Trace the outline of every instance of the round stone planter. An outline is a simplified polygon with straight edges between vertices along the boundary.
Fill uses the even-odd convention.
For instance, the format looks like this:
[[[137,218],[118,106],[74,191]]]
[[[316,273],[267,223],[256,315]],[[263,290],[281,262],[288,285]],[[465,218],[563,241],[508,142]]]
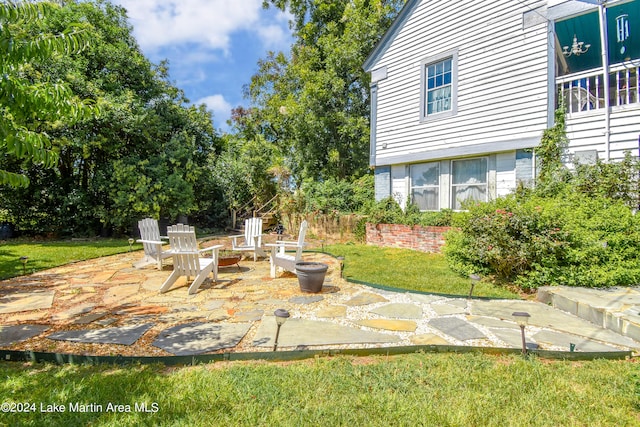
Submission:
[[[298,278],[300,288],[302,292],[313,293],[317,293],[321,291],[326,273],[328,268],[328,265],[322,263],[312,262],[300,262],[296,264],[296,274]]]

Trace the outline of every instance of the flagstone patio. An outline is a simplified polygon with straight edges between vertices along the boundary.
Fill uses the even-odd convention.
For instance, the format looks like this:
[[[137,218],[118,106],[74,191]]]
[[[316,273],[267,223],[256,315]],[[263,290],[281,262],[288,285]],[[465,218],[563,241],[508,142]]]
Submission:
[[[293,273],[283,273],[274,279],[269,276],[269,260],[242,260],[239,265],[220,269],[217,283],[208,278],[195,295],[188,294],[188,283],[183,276],[166,294],[157,292],[172,270],[171,259],[161,271],[153,264],[138,268],[134,267],[143,256],[139,251],[75,263],[0,282],[0,348],[88,355],[154,356],[186,355],[222,352],[264,352],[273,349],[276,327],[274,311],[279,308],[287,309],[292,316],[281,329],[278,349],[330,349],[380,347],[404,345],[454,345],[520,348],[521,344],[520,330],[510,318],[513,311],[531,312],[531,326],[527,327],[527,341],[532,345],[551,350],[567,350],[571,344],[577,351],[640,350],[640,343],[542,303],[531,301],[496,300],[491,301],[381,290],[345,281],[340,276],[339,262],[331,256],[319,253],[304,253],[303,260],[327,263],[329,268],[322,291],[317,294],[302,293]]]

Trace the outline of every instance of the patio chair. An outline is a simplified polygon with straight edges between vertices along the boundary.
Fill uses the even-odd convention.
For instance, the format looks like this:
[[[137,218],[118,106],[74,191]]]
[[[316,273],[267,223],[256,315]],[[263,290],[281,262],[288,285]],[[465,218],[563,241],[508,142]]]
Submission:
[[[276,278],[276,273],[278,268],[288,271],[294,272],[296,263],[302,261],[302,252],[303,248],[306,244],[304,242],[308,225],[306,220],[301,223],[297,241],[276,241],[276,243],[265,245],[271,248],[270,259],[270,264],[271,268],[270,273],[272,278]],[[285,252],[287,248],[295,249],[295,254],[288,254]]]
[[[157,266],[160,271],[162,268],[162,260],[171,256],[170,251],[163,251],[162,246],[167,243],[161,240],[168,240],[168,237],[164,236],[160,236],[158,221],[152,218],[146,218],[139,221],[138,224],[141,238],[136,241],[142,243],[145,255],[142,261],[144,263],[151,262],[152,260],[157,262]]]
[[[188,290],[189,295],[196,293],[199,287],[211,272],[213,272],[214,281],[217,281],[218,261],[218,251],[224,245],[216,245],[203,249],[199,250],[196,238],[194,227],[186,225],[179,224],[168,227],[168,236],[171,249],[170,252],[173,259],[173,271],[160,288],[160,293],[166,292],[176,281],[181,276],[186,276],[188,281],[192,276],[194,279]],[[212,251],[212,258],[201,258],[199,254],[206,251]]]
[[[263,220],[260,218],[250,218],[245,220],[244,225],[244,235],[237,235],[229,236],[232,240],[232,251],[253,251],[254,263],[259,255],[261,257],[266,257],[266,254],[262,248],[262,235]]]

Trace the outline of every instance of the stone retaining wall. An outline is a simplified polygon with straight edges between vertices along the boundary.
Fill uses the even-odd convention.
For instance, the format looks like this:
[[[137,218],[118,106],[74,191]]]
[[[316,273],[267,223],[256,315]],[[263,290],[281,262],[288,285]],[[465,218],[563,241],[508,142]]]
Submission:
[[[378,224],[366,223],[366,244],[386,247],[392,247],[412,249],[424,252],[431,252],[440,253],[445,243],[444,235],[451,227],[441,227],[429,226],[429,227],[394,224]]]

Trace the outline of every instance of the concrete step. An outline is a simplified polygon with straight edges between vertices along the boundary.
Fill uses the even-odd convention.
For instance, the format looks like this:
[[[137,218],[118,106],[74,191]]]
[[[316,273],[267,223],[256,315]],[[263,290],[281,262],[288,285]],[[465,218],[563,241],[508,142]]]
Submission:
[[[570,313],[604,328],[640,342],[640,287],[625,288],[617,287],[606,289],[597,289],[560,286],[539,287],[537,295],[538,301],[548,304],[560,310]]]

